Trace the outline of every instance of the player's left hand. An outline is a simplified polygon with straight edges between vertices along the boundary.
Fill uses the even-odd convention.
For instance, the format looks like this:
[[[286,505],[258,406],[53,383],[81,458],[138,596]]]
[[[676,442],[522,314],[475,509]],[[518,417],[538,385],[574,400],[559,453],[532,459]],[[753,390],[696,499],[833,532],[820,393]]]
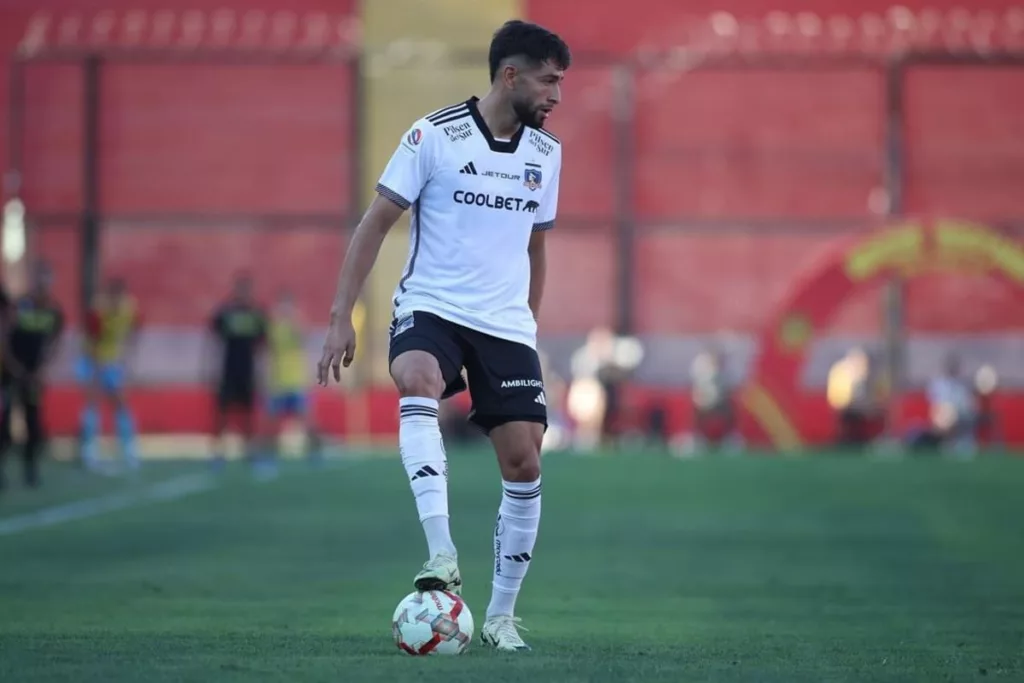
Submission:
[[[317,366],[318,385],[327,386],[330,374],[333,374],[335,381],[340,382],[340,366],[349,367],[354,357],[356,346],[356,333],[349,317],[343,317],[331,323],[325,340],[321,359]]]

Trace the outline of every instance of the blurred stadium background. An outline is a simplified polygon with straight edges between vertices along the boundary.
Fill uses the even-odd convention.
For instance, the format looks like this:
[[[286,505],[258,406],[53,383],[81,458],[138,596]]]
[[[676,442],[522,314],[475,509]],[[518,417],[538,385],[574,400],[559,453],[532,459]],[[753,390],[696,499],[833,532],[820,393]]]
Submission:
[[[469,0],[152,2],[148,0],[5,0],[0,31],[0,156],[6,163],[4,201],[18,196],[26,207],[24,251],[14,228],[4,233],[5,278],[16,291],[26,263],[39,256],[56,265],[59,298],[78,328],[83,303],[103,275],[122,275],[140,300],[146,322],[135,367],[132,400],[144,433],[206,433],[212,413],[202,374],[207,320],[237,271],[250,270],[265,301],[285,286],[295,292],[307,321],[311,374],[345,242],[402,130],[421,113],[484,90],[486,48],[492,30],[509,16],[526,16],[560,32],[576,57],[552,130],[566,143],[559,226],[549,239],[552,262],[541,324],[542,348],[563,375],[590,330],[606,326],[640,338],[646,352],[623,394],[625,421],[661,405],[672,433],[689,428],[691,361],[708,344],[722,349],[738,384],[742,433],[754,445],[788,447],[831,441],[835,424],[824,393],[828,368],[850,345],[862,343],[880,351],[894,387],[890,427],[898,430],[925,414],[921,388],[951,349],[963,356],[968,371],[990,364],[1001,378],[995,405],[1010,441],[1024,442],[1024,268],[1018,240],[1024,223],[1024,8],[1003,0],[906,2],[899,6],[879,0],[636,0],[625,14],[620,3],[565,0]],[[355,440],[395,438],[398,420],[385,365],[390,295],[405,260],[407,234],[400,228],[389,239],[368,287],[362,354],[346,388],[318,391],[315,412],[327,431]],[[74,329],[54,371],[45,411],[52,434],[76,433],[81,396],[73,381]],[[883,254],[876,263],[850,270],[855,254]],[[920,230],[926,238],[901,251],[899,235]]]

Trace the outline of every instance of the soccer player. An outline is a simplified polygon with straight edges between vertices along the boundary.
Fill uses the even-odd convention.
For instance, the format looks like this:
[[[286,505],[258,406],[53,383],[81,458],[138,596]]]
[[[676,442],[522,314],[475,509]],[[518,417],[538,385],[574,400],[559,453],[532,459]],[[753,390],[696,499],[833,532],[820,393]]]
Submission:
[[[100,430],[99,401],[106,396],[115,406],[115,422],[124,462],[128,469],[137,469],[138,455],[136,449],[134,420],[124,394],[126,363],[136,337],[140,320],[135,299],[128,292],[125,282],[117,277],[110,280],[98,297],[87,319],[85,349],[79,365],[79,377],[86,389],[86,403],[82,415],[82,461],[88,469],[98,465],[98,434]]]
[[[242,429],[246,452],[252,462],[255,431],[256,385],[257,358],[266,336],[267,316],[253,299],[253,283],[248,275],[239,275],[234,282],[232,297],[214,314],[211,324],[213,334],[221,343],[221,364],[217,386],[215,422],[215,437],[218,443],[213,462],[215,468],[223,466],[225,459],[223,452],[223,437],[227,427],[229,414],[236,410],[242,417]]]
[[[25,483],[32,487],[39,486],[38,455],[44,441],[43,427],[40,414],[44,375],[47,366],[54,356],[64,325],[63,313],[51,293],[52,273],[46,265],[38,264],[34,271],[31,291],[15,301],[6,321],[7,338],[4,347],[3,365],[0,377],[3,405],[0,426],[0,475],[2,475],[2,465],[12,444],[11,422],[13,402],[19,402],[24,413],[27,435],[23,451]]]
[[[376,196],[354,234],[342,266],[318,374],[321,385],[340,378],[340,365],[349,366],[356,348],[351,311],[386,234],[404,211],[412,208],[409,258],[395,292],[390,337],[390,371],[400,395],[400,451],[428,543],[429,559],[413,581],[418,590],[445,589],[460,593],[462,583],[449,526],[446,456],[438,423],[438,402],[467,388],[459,372],[465,367],[473,407],[469,419],[487,433],[496,453],[504,487],[494,530],[494,569],[491,599],[480,635],[483,643],[508,651],[528,649],[518,631],[514,605],[532,558],[541,510],[540,449],[546,426],[546,401],[536,345],[536,320],[545,283],[545,233],[554,226],[562,155],[560,141],[542,128],[561,98],[562,79],[571,62],[568,47],[558,36],[537,25],[510,20],[494,34],[489,53],[491,88],[487,95],[445,107],[416,121],[403,135],[379,181]]]
[[[303,330],[299,323],[294,301],[289,293],[283,291],[279,296],[269,322],[268,341],[270,366],[269,371],[269,390],[268,413],[274,423],[275,428],[270,439],[275,442],[283,420],[290,417],[299,419],[307,440],[309,455],[314,460],[319,454],[319,440],[310,417],[307,393],[307,370]]]

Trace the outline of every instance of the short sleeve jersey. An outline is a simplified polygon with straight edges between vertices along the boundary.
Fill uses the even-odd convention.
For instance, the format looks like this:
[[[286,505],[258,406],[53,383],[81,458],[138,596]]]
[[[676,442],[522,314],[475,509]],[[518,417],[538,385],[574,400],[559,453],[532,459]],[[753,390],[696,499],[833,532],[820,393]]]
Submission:
[[[266,337],[267,325],[267,318],[263,311],[256,306],[232,302],[224,305],[216,312],[211,323],[212,331],[223,344],[223,374],[231,376],[240,377],[252,375],[256,369],[256,358],[260,347]]]
[[[532,232],[553,228],[557,210],[562,145],[554,135],[539,129],[521,127],[511,140],[495,139],[480,116],[476,97],[421,118],[404,134],[376,187],[378,193],[404,208],[411,208],[409,257],[394,296],[394,314],[397,319],[415,311],[424,311],[481,332],[534,347],[536,343],[536,324],[528,304],[530,277],[528,247]]]

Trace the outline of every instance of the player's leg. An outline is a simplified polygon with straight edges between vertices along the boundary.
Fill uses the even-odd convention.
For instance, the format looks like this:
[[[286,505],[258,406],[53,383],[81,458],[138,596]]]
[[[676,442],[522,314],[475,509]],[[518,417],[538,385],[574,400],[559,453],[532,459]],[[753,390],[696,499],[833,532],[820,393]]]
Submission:
[[[115,409],[115,426],[125,465],[130,469],[137,469],[139,465],[136,438],[136,432],[135,421],[126,397],[123,368],[118,364],[106,364],[100,368],[100,375],[103,391],[109,398]]]
[[[515,603],[532,560],[541,516],[541,448],[547,420],[546,401],[539,359],[536,352],[530,347],[468,331],[466,335],[474,349],[467,356],[467,369],[473,401],[471,420],[487,432],[496,453],[502,478],[502,494],[494,530],[494,565],[491,598],[481,632],[482,642],[502,650],[515,651],[529,648],[519,635],[515,615]]]
[[[223,468],[226,464],[226,456],[224,439],[228,422],[228,416],[232,401],[232,388],[229,382],[229,378],[226,373],[220,379],[214,399],[213,434],[213,450],[211,460],[212,467],[218,470]]]
[[[98,442],[100,430],[99,394],[100,394],[97,375],[97,366],[94,360],[84,354],[79,360],[77,368],[77,375],[84,391],[84,403],[81,415],[81,455],[82,465],[87,469],[93,469],[98,465],[99,457],[99,446]]]
[[[273,467],[273,460],[270,453],[266,452],[266,448],[262,447],[257,428],[258,424],[258,413],[255,376],[251,374],[239,378],[236,391],[237,403],[240,414],[244,453],[247,461],[255,468]]]
[[[37,379],[34,383],[20,382],[18,387],[19,399],[23,408],[26,431],[26,440],[23,451],[24,467],[24,479],[26,484],[31,487],[36,487],[40,486],[39,467],[39,458],[45,439],[42,426],[41,414],[42,386]]]
[[[429,559],[413,582],[418,590],[446,589],[460,594],[462,584],[457,565],[457,552],[450,533],[447,482],[447,459],[438,422],[438,407],[442,397],[461,389],[461,349],[451,324],[434,316],[417,312],[392,324],[389,354],[390,372],[400,396],[399,403],[400,422],[399,441],[402,462],[408,476],[428,545]]]
[[[5,464],[7,456],[12,446],[12,412],[14,396],[13,388],[13,377],[4,370],[0,370],[0,399],[3,403],[0,407],[0,491],[5,487]]]
[[[310,462],[316,463],[322,461],[322,441],[313,418],[309,396],[306,392],[297,391],[292,394],[292,400],[293,414],[298,421],[306,442],[306,455]]]
[[[269,450],[273,452],[276,457],[280,458],[280,445],[283,428],[288,415],[289,405],[287,393],[275,392],[268,396],[265,409],[265,422],[263,436]]]

